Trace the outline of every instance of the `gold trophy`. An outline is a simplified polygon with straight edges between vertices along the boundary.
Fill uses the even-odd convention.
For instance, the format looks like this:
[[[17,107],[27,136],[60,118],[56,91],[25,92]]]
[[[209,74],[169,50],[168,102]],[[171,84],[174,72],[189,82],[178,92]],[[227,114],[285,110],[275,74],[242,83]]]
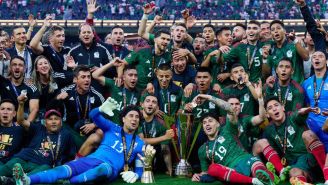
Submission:
[[[140,157],[143,162],[144,166],[143,174],[142,175],[141,179],[141,183],[153,183],[155,182],[154,177],[154,175],[152,171],[152,165],[153,159],[155,155],[156,151],[153,146],[149,145],[144,145],[142,149],[144,156],[145,157]]]
[[[195,133],[194,130],[195,126],[193,117],[194,118],[192,113],[182,113],[177,116],[176,123],[178,140],[177,143],[178,147],[178,152],[177,157],[178,155],[180,160],[175,169],[175,175],[180,176],[190,176],[192,172],[191,166],[188,162],[188,159],[191,153],[200,131],[201,126],[199,123]],[[194,134],[192,139],[192,136],[193,132]]]

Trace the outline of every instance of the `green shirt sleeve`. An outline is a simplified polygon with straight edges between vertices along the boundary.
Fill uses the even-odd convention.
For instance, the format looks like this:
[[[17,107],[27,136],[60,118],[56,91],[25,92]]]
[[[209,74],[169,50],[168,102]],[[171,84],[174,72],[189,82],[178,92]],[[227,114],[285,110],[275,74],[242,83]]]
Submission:
[[[228,118],[226,118],[226,124],[223,129],[225,129],[222,131],[236,136],[238,135],[238,124],[236,123],[237,124],[232,124]]]
[[[132,52],[127,56],[126,56],[124,60],[129,64],[137,64],[138,63],[138,59],[137,61],[139,55],[138,52],[132,51],[134,52]]]
[[[290,118],[292,122],[293,122],[299,125],[306,125],[306,121],[308,114],[304,115],[298,114],[298,112],[296,111],[291,114],[291,118]],[[288,119],[288,116],[287,117]]]
[[[106,77],[105,80],[105,87],[108,87],[110,91],[112,89],[113,89],[115,85],[115,81],[112,79]]]
[[[154,45],[155,43],[154,38],[155,40],[155,35],[150,33],[149,32],[149,36],[148,41],[149,45]]]
[[[225,62],[235,62],[238,58],[240,53],[238,47],[234,47],[236,48],[232,48],[228,54],[223,54],[223,58]]]

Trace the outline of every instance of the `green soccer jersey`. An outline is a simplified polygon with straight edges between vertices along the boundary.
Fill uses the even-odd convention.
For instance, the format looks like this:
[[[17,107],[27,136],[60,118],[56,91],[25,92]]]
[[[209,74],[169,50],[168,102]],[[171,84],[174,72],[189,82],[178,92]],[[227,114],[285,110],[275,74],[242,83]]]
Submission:
[[[132,64],[136,65],[136,68],[138,72],[138,79],[137,88],[140,90],[144,90],[149,82],[151,82],[154,76],[154,71],[160,64],[165,63],[170,63],[171,61],[171,55],[170,53],[166,51],[161,55],[160,56],[156,55],[155,54],[153,46],[152,48],[146,48],[139,50],[140,51],[130,53],[125,59],[125,60],[128,64]]]
[[[212,82],[213,85],[215,83],[220,84],[221,88],[226,86],[232,83],[232,81],[228,78],[222,82],[220,82],[217,80],[217,76],[222,73],[229,73],[229,70],[228,70],[226,61],[218,61],[218,56],[212,56],[210,59],[210,63],[209,68],[211,71],[211,75],[213,79]],[[205,56],[206,56],[213,51],[217,49],[218,48],[213,47],[205,51]],[[219,58],[221,56],[220,54]]]
[[[120,112],[125,107],[129,105],[139,105],[140,94],[136,89],[132,91],[127,89],[122,86],[123,87],[118,87],[115,85],[115,81],[109,78],[106,78],[105,81],[105,87],[107,87],[109,91],[111,97],[118,102],[119,108],[113,111],[114,115],[115,116],[110,117],[113,122],[118,124],[121,122],[119,118]]]
[[[244,116],[246,117],[239,118],[238,125],[238,137],[242,145],[246,151],[251,153],[252,151],[252,147],[255,142],[256,141],[257,141],[261,134],[260,129],[258,126],[253,126],[251,121],[252,121],[253,116]]]
[[[296,81],[292,80],[288,86],[281,86],[277,83],[274,84],[273,89],[268,86],[265,87],[265,97],[269,97],[273,96],[278,97],[279,101],[283,104],[285,105],[285,110],[286,112],[295,111],[303,107],[304,103],[304,91],[303,89]]]
[[[170,89],[161,89],[158,94],[159,106],[160,110],[162,111],[169,116],[174,115],[177,113],[180,107],[181,102],[183,93],[182,90],[183,89],[176,90],[178,91],[173,91]]]
[[[220,112],[220,110],[218,106],[214,103],[207,100],[208,101],[204,101],[202,104],[198,105],[194,108],[193,108],[192,112],[195,118],[195,122],[199,122],[199,119],[206,113],[210,113],[219,114]],[[181,108],[183,109],[185,105],[186,104],[192,102],[193,99],[199,94],[200,94],[198,90],[194,90],[190,96],[191,97],[187,97],[183,96],[182,99],[182,104]],[[207,94],[211,95],[215,97],[218,97],[214,91],[210,90],[209,89]]]
[[[242,43],[240,44],[236,47],[231,49],[229,53],[227,54],[223,54],[223,58],[225,62],[229,63],[233,62],[237,62],[241,64],[249,75],[249,80],[252,82],[256,82],[260,79],[262,78],[262,49],[261,49],[264,44],[265,43],[259,42],[256,46],[248,44],[244,44]]]
[[[154,138],[162,136],[166,134],[166,130],[167,130],[159,120],[158,118],[154,117],[152,121],[150,122],[146,122],[145,120],[141,121],[138,130],[138,134],[143,132],[144,138]],[[165,141],[160,143],[165,144],[169,142],[170,141]]]
[[[271,67],[273,74],[275,74],[275,70],[277,67],[281,59],[286,58],[290,59],[292,61],[292,65],[294,72],[292,75],[292,79],[296,81],[297,83],[301,84],[304,80],[304,73],[303,60],[299,54],[298,53],[296,47],[294,43],[289,43],[286,41],[281,48],[277,48],[275,44],[273,44],[271,50],[272,52],[268,57],[267,61],[269,66]]]
[[[241,106],[241,114],[246,115],[253,115],[257,114],[258,103],[257,102],[254,98],[249,89],[247,86],[245,86],[241,89],[240,89],[235,85],[230,85],[226,87],[222,90],[224,96],[228,97],[232,95],[238,98],[240,102]]]
[[[279,156],[287,158],[287,163],[290,164],[299,156],[307,153],[307,150],[302,138],[302,134],[306,128],[306,124],[305,119],[306,121],[307,116],[303,116],[296,114],[298,113],[294,113],[289,116],[286,113],[286,120],[279,126],[277,126],[273,123],[266,127],[264,131],[264,136],[269,142],[272,147],[278,152]],[[286,132],[286,150],[284,157],[283,155],[283,147],[285,136]]]
[[[204,143],[198,150],[198,154],[201,166],[201,171],[208,171],[208,168],[211,163],[213,158],[215,163],[232,168],[238,164],[240,160],[249,155],[248,153],[244,151],[242,147],[240,147],[235,139],[235,137],[238,133],[237,125],[232,125],[228,120],[226,125],[222,128],[215,140]]]

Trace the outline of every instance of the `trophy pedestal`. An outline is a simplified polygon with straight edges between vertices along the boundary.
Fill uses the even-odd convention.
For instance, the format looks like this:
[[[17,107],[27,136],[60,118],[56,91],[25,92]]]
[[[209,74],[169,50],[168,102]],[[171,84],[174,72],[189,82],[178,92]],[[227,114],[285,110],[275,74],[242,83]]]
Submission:
[[[192,172],[191,166],[185,159],[181,159],[177,166],[176,165],[175,174],[177,176],[190,176],[192,174],[191,170]]]
[[[144,171],[141,178],[141,183],[152,183],[156,182],[154,180],[154,176],[152,171]]]

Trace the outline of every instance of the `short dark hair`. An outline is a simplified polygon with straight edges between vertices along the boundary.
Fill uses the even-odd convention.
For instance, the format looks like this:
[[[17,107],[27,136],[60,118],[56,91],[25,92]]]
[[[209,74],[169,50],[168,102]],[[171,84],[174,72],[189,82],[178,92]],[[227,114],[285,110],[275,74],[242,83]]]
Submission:
[[[171,67],[169,63],[163,63],[159,65],[157,69],[159,70],[168,71],[166,70],[171,70]]]
[[[284,23],[282,21],[278,20],[273,20],[272,22],[271,20],[270,27],[271,28],[273,24],[279,24],[284,28],[285,28]]]
[[[214,31],[215,31],[215,27],[211,24],[207,24],[205,25],[204,25],[202,30],[203,30],[208,27],[212,28],[213,30]]]
[[[139,108],[137,106],[133,105],[129,105],[127,106],[121,111],[120,116],[120,120],[123,126],[123,117],[125,117],[130,111],[134,111],[138,112],[140,118],[141,118],[141,114]]]
[[[238,27],[240,27],[244,29],[245,30],[246,30],[246,26],[244,24],[240,23],[236,23],[233,27],[233,28]]]
[[[119,28],[123,30],[124,33],[124,29],[119,25],[115,25],[111,30],[111,32],[112,34],[113,30]]]
[[[187,28],[185,23],[182,23],[178,22],[180,23],[175,23],[175,27],[180,26],[185,28],[186,30]]]
[[[15,102],[10,99],[3,99],[2,101],[1,99],[0,105],[2,105],[4,103],[9,103],[13,105],[15,110],[17,109],[16,104],[14,103]]]
[[[216,31],[215,35],[217,36],[219,35],[224,31],[231,31],[229,27],[225,26],[220,28]]]
[[[278,66],[280,62],[283,61],[288,61],[291,65],[292,68],[293,66],[292,67],[293,62],[291,61],[292,60],[286,57],[283,57],[283,58],[279,60],[278,64]]]
[[[85,65],[79,65],[74,69],[73,74],[74,72],[74,77],[78,77],[78,76],[81,71],[86,72],[90,72],[90,70],[89,66]]]
[[[280,103],[281,103],[278,98],[279,97],[274,96],[270,96],[266,98],[264,104],[265,109],[266,109],[269,102],[272,101],[276,101]]]
[[[230,72],[235,68],[240,67],[240,66],[244,68],[244,66],[238,62],[235,62],[231,64],[230,68]]]
[[[255,20],[251,20],[247,23],[250,24],[255,24],[260,27],[260,22]]]
[[[155,34],[155,38],[159,37],[160,36],[162,35],[160,34],[164,34],[171,35],[169,31],[166,29],[162,29],[158,30]]]
[[[204,119],[208,117],[212,117],[213,118],[218,122],[219,122],[219,119],[218,114],[210,113],[204,113],[201,117],[200,119],[202,123]]]
[[[239,100],[240,102],[240,98],[236,95],[232,94],[229,95],[224,97],[224,100],[227,101],[230,99],[233,99],[234,98]]]
[[[206,67],[200,67],[197,69],[197,73],[202,72],[206,72],[210,74],[211,74],[210,71],[210,69]]]
[[[129,64],[125,66],[123,72],[124,73],[129,70],[136,70],[136,66],[132,64]]]
[[[11,33],[13,37],[14,33],[14,31],[17,29],[22,28],[26,29],[22,26],[16,26],[12,29],[12,33]]]
[[[49,32],[49,36],[53,36],[55,31],[65,31],[63,27],[55,25],[51,27],[48,32]]]
[[[14,56],[10,59],[10,65],[14,59],[18,59],[24,62],[25,65],[25,59],[23,57],[16,55]]]

